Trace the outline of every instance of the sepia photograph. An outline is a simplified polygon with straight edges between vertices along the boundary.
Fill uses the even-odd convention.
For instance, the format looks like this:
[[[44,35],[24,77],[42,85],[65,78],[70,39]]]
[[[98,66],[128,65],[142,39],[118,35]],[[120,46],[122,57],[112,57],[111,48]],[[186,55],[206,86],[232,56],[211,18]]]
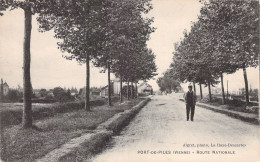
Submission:
[[[259,71],[259,39],[260,35],[259,22],[259,0],[254,0],[0,0],[0,162],[246,162],[260,162]]]

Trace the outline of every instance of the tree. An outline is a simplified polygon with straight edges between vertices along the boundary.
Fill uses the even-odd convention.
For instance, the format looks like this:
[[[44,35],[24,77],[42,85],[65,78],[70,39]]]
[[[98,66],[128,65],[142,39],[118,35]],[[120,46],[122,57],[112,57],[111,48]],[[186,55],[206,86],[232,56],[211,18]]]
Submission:
[[[175,92],[179,92],[177,91],[181,88],[180,83],[178,80],[179,79],[174,77],[176,76],[173,75],[172,69],[168,69],[164,74],[163,77],[158,78],[157,83],[160,88],[160,91],[164,92],[171,93],[174,91]]]
[[[53,90],[53,92],[54,98],[60,102],[70,101],[69,100],[71,99],[71,95],[70,90],[65,91],[63,88],[59,87],[55,87]]]
[[[116,75],[121,79],[121,85],[123,81],[130,82],[130,71],[137,68],[132,65],[137,61],[137,57],[144,48],[146,48],[146,42],[149,38],[149,34],[154,31],[150,26],[153,19],[143,18],[143,13],[147,13],[151,9],[151,5],[148,0],[129,1],[125,1],[115,2],[118,4],[113,4],[114,1],[107,0],[104,8],[103,17],[103,25],[105,29],[103,35],[103,47],[100,54],[96,55],[95,61],[95,65],[101,67],[108,71],[108,86],[110,81],[110,71],[117,74]],[[122,103],[122,94],[120,100]],[[115,7],[110,6],[116,6],[116,10]]]
[[[223,73],[234,73],[238,68],[242,68],[244,72],[247,105],[249,101],[248,92],[248,86],[246,72],[246,68],[251,66],[255,67],[258,63],[259,43],[259,38],[258,34],[259,28],[259,3],[252,1],[230,1],[212,0],[214,1],[207,2],[203,1],[204,5],[201,10],[201,13],[199,17],[199,21],[193,24],[190,33],[184,32],[184,39],[178,44],[175,47],[174,57],[172,66],[175,70],[176,75],[180,78],[181,81],[187,81],[198,82],[201,86],[201,82],[209,87],[209,96],[211,101],[210,85],[217,82],[217,78],[221,78],[223,104],[225,100],[223,81]]]
[[[69,60],[76,59],[80,63],[86,63],[86,88],[85,109],[90,112],[90,62],[94,55],[97,51],[99,47],[100,36],[99,31],[101,30],[100,27],[101,14],[98,13],[101,8],[102,1],[98,0],[92,1],[72,1],[70,5],[62,10],[62,14],[57,14],[53,13],[47,14],[41,14],[38,20],[41,24],[41,31],[46,31],[54,28],[55,38],[62,40],[58,43],[58,47],[62,52],[66,52],[71,55],[64,55],[65,58]]]
[[[63,0],[61,0],[57,2],[48,0],[49,1],[31,0],[21,0],[23,1],[15,0],[1,0],[0,2],[0,16],[4,14],[1,11],[5,11],[9,8],[12,10],[18,8],[22,9],[24,12],[24,22],[25,27],[24,34],[23,55],[23,91],[24,89],[23,96],[23,100],[24,104],[23,109],[23,113],[22,122],[23,128],[31,128],[32,126],[32,101],[31,103],[32,92],[31,94],[32,89],[30,71],[30,64],[31,60],[30,55],[30,42],[31,38],[32,20],[32,15],[39,13],[48,11],[49,12],[57,12],[60,10],[52,10],[54,7],[59,5],[62,1]]]
[[[18,91],[13,89],[10,89],[8,92],[7,97],[6,95],[6,99],[9,101],[16,102],[19,100],[20,96]]]
[[[133,35],[135,31],[129,27],[129,24],[136,24],[136,20],[142,21],[141,12],[145,12],[147,7],[150,8],[149,4],[149,0],[128,1],[112,1],[108,0],[104,1],[98,0],[93,1],[83,2],[73,3],[73,8],[68,11],[64,11],[63,15],[59,15],[51,14],[47,16],[44,14],[38,20],[45,26],[42,26],[43,31],[49,30],[54,28],[56,38],[64,40],[58,44],[60,49],[64,52],[68,52],[72,55],[64,57],[68,59],[76,59],[77,61],[86,63],[86,93],[87,91],[86,100],[86,109],[89,110],[89,63],[91,59],[95,65],[108,69],[108,82],[110,82],[110,67],[113,61],[118,61],[118,56],[112,57],[115,55],[127,55],[122,52],[123,48],[129,48],[130,38],[136,38],[132,37],[126,38],[126,34]],[[66,13],[64,17],[64,13]],[[121,46],[121,48],[117,47]]]
[[[259,2],[255,1],[226,1],[214,0],[209,3],[204,2],[204,6],[201,10],[200,20],[212,35],[217,43],[216,49],[221,52],[221,55],[226,54],[224,58],[224,63],[227,59],[231,62],[229,64],[233,65],[236,69],[239,68],[243,69],[243,73],[245,82],[246,100],[247,104],[249,103],[248,86],[246,67],[255,67],[258,65],[259,43]],[[234,69],[230,70],[234,72]],[[225,58],[229,57],[229,59]],[[223,68],[226,66],[222,66]],[[219,70],[222,71],[222,69]]]
[[[175,50],[173,58],[173,63],[170,65],[173,70],[173,74],[182,82],[193,82],[194,86],[195,91],[195,83],[204,84],[208,86],[209,92],[209,97],[211,102],[211,91],[210,86],[216,84],[218,76],[215,72],[215,66],[211,63],[214,61],[212,44],[209,41],[209,33],[198,23],[194,23],[189,34],[184,30],[184,39],[179,43],[175,44]]]
[[[47,95],[47,90],[45,89],[40,89],[40,91],[39,92],[41,97],[46,97]]]
[[[126,80],[126,81],[131,82],[131,86],[135,82],[137,86],[137,83],[141,80],[145,81],[150,79],[154,77],[153,76],[157,75],[156,72],[157,68],[155,64],[155,56],[151,49],[147,49],[145,48],[141,50],[143,51],[137,51],[130,55],[129,60],[128,58],[129,62],[127,65],[127,68],[125,68],[125,72],[124,77]],[[131,98],[133,98],[133,93],[131,93]]]
[[[257,101],[259,101],[258,98],[258,89],[254,89],[250,91],[250,97],[251,95],[253,99]]]
[[[117,34],[115,30],[116,29],[115,27],[117,23],[121,23],[122,22],[117,20],[120,19],[120,12],[123,12],[121,7],[122,3],[119,3],[116,1],[107,0],[102,2],[101,18],[101,22],[100,24],[104,30],[100,31],[101,36],[103,41],[102,40],[102,45],[100,49],[97,54],[94,62],[95,66],[102,67],[105,69],[101,71],[104,72],[107,70],[108,74],[108,105],[110,106],[112,105],[111,100],[111,87],[110,72],[111,68],[110,68],[113,61],[113,56],[117,51],[113,50],[114,48],[115,41],[117,38]]]

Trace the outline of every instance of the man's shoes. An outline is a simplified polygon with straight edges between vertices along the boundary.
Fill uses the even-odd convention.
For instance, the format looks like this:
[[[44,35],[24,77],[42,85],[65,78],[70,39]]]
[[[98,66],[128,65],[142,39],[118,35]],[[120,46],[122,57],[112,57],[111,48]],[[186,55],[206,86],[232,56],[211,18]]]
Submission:
[[[187,121],[189,121],[189,118],[187,118]]]
[[[193,122],[193,119],[190,120]]]

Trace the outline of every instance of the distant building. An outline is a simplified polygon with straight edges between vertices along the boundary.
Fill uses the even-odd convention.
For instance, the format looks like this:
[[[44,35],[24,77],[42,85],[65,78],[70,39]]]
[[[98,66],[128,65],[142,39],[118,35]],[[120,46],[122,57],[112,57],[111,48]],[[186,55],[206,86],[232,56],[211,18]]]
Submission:
[[[120,78],[115,78],[115,79],[111,81],[111,91],[112,95],[120,95]],[[101,96],[103,97],[108,96],[108,85],[104,86],[106,87],[101,88],[100,95]],[[122,87],[127,84],[123,83],[122,82]]]
[[[138,87],[138,93],[141,94],[153,94],[153,90],[152,86],[145,82],[141,83]]]
[[[152,86],[145,82],[141,83],[138,87],[137,90],[139,94],[149,94],[147,95],[153,94],[153,90]],[[119,78],[115,78],[112,82],[111,80],[111,90],[112,95],[120,95],[120,80]],[[100,96],[104,97],[107,96],[108,96],[108,86],[104,86],[106,87],[101,88]],[[126,84],[124,81],[122,84],[122,87],[126,86]],[[135,84],[134,86],[133,84],[134,88],[136,88]]]
[[[115,78],[113,81],[113,93],[116,95],[120,95],[120,79],[119,78]]]
[[[0,94],[6,96],[8,94],[9,90],[9,86],[5,81],[3,84],[3,79],[1,79],[1,83],[0,86],[1,86],[0,90]]]
[[[106,86],[101,88],[100,92],[100,96],[103,97],[109,96],[108,95],[108,85]],[[111,86],[110,84],[111,88],[111,95],[114,95],[114,91],[115,87],[114,86],[114,82],[111,82]],[[119,88],[120,90],[120,87]]]
[[[3,85],[3,94],[6,95],[7,95],[9,91],[9,87],[7,83],[5,82]]]
[[[90,88],[90,95],[93,96],[100,96],[100,89],[98,88]],[[78,96],[82,99],[84,99],[86,95],[86,87],[82,88],[80,88],[79,93],[75,96]]]

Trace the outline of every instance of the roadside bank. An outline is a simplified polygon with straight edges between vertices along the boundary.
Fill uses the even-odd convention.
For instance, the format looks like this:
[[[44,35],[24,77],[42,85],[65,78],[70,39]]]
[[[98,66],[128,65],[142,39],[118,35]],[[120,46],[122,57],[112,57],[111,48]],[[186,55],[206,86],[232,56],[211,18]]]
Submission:
[[[69,161],[67,162],[76,161],[82,161],[90,159],[92,157],[103,149],[107,142],[111,139],[113,135],[117,135],[125,126],[127,126],[134,117],[150,100],[150,98],[146,98],[135,106],[122,112],[116,114],[112,117],[106,121],[100,124],[96,129],[81,136],[73,139],[68,142],[60,147],[50,152],[43,157],[37,160],[38,161],[44,162],[51,161]]]

